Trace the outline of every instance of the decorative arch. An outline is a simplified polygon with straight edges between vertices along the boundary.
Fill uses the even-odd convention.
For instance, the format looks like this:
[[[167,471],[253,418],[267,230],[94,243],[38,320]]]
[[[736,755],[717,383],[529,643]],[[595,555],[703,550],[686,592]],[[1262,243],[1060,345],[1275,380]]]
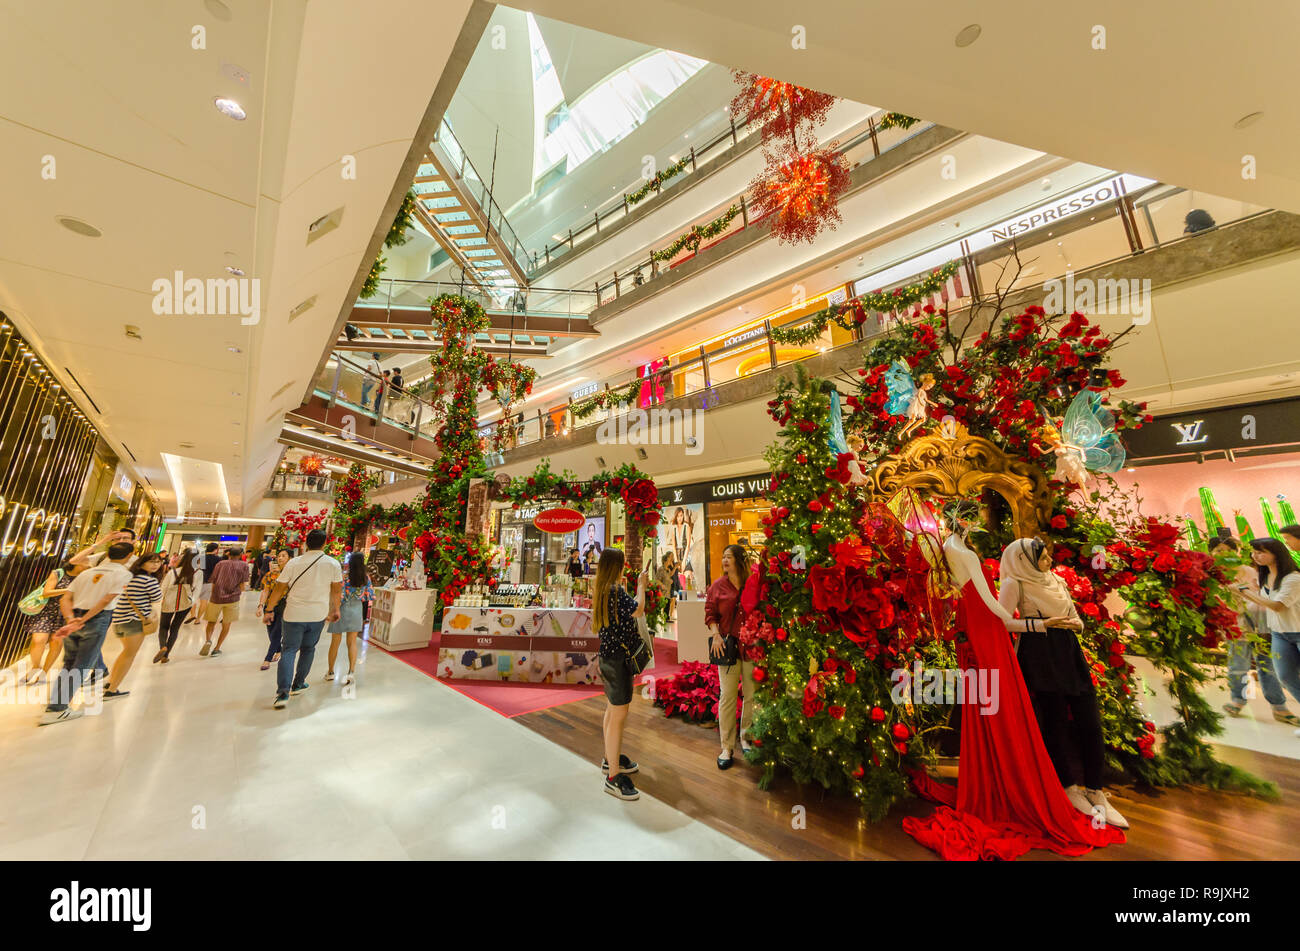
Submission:
[[[978,497],[985,489],[993,489],[1007,501],[1019,537],[1032,537],[1044,530],[1051,516],[1052,502],[1047,479],[1041,468],[1025,459],[1008,455],[991,441],[971,435],[960,425],[945,432],[919,437],[904,444],[898,452],[881,460],[869,474],[865,491],[868,502],[885,502],[902,488],[912,488],[929,494],[952,498]]]

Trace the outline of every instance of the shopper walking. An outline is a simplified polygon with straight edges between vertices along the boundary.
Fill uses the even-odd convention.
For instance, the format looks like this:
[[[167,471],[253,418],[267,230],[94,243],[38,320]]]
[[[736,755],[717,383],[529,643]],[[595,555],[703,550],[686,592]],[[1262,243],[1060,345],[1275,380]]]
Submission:
[[[118,599],[113,618],[113,630],[121,640],[122,649],[115,661],[105,685],[104,699],[116,699],[130,694],[122,686],[133,665],[144,635],[153,631],[157,623],[153,617],[154,607],[162,601],[162,589],[155,574],[165,565],[165,558],[157,552],[138,557],[131,568],[132,578]]]
[[[639,576],[636,597],[629,596],[622,586],[625,559],[622,550],[607,547],[601,554],[593,586],[592,626],[600,633],[599,668],[607,700],[603,721],[604,755],[601,768],[607,773],[604,789],[609,794],[626,801],[639,799],[639,793],[629,775],[638,771],[638,764],[622,753],[622,739],[631,701],[635,676],[649,663],[645,645],[639,633],[636,619],[644,616],[644,594],[646,571]]]
[[[1248,585],[1240,585],[1238,589],[1246,600],[1266,609],[1271,636],[1272,652],[1277,677],[1295,699],[1300,700],[1300,573],[1286,545],[1276,538],[1257,538],[1250,542],[1258,574]]]
[[[380,358],[379,353],[371,353],[371,359],[365,366],[361,384],[361,409],[371,408],[369,403],[370,395],[381,378],[382,370],[379,362]]]
[[[266,604],[275,582],[292,557],[287,550],[281,550],[267,571],[258,607],[258,616],[266,623],[268,638],[268,649],[260,668],[263,671],[279,660],[282,648],[282,630],[283,614],[285,603],[282,599],[276,603],[274,611],[270,612],[271,622],[264,621],[267,615]]]
[[[212,579],[216,566],[222,559],[218,551],[218,543],[210,543],[206,546],[201,566],[201,583],[199,600],[190,618],[184,623],[200,623],[206,613],[211,596],[212,586]]]
[[[159,649],[153,659],[153,663],[168,663],[181,626],[194,606],[196,593],[202,585],[203,575],[195,567],[196,562],[201,563],[194,548],[185,548],[177,558],[173,566],[165,572],[162,582],[162,614],[158,633]]]
[[[51,678],[50,699],[39,725],[48,725],[81,717],[84,711],[68,708],[72,698],[93,672],[113,616],[113,609],[119,596],[133,577],[124,564],[131,557],[133,546],[128,541],[109,544],[103,562],[79,574],[61,597],[61,610],[66,622],[53,636],[64,638],[63,667],[57,676]]]
[[[740,602],[742,590],[750,575],[747,555],[742,545],[727,545],[722,557],[722,575],[706,590],[705,609],[705,624],[710,633],[709,644],[710,655],[717,666],[720,686],[718,717],[721,751],[717,760],[718,769],[725,770],[732,766],[737,734],[737,693],[743,684],[743,704],[740,714],[740,737],[742,750],[748,752],[751,748],[748,737],[748,731],[753,721],[755,709],[754,661],[742,660],[738,635],[744,619],[744,612]]]
[[[266,603],[265,623],[271,623],[276,605],[285,600],[282,629],[282,647],[277,673],[277,692],[273,708],[284,709],[289,697],[309,689],[306,681],[324,623],[339,619],[342,590],[342,573],[339,563],[322,551],[327,537],[323,531],[313,529],[306,537],[307,552],[289,561],[282,570]]]
[[[211,593],[205,616],[206,625],[205,642],[200,651],[201,656],[219,656],[232,625],[239,617],[239,601],[247,584],[249,575],[247,564],[241,560],[242,548],[232,547],[226,554],[226,558],[218,562],[213,569],[211,580]],[[221,631],[214,650],[210,644],[217,621],[221,621]]]
[[[373,602],[374,592],[367,574],[363,558],[359,553],[354,553],[349,560],[341,598],[339,618],[329,624],[331,643],[328,652],[328,665],[325,681],[333,681],[335,669],[341,638],[346,635],[349,666],[343,681],[344,686],[354,683],[357,658],[357,641],[364,625],[365,606]]]
[[[87,566],[66,561],[61,567],[54,570],[48,575],[39,595],[44,601],[38,613],[29,615],[25,623],[25,632],[31,639],[28,669],[25,682],[29,685],[34,684],[45,678],[62,649],[62,640],[52,636],[65,623],[60,607],[63,594],[75,578]]]

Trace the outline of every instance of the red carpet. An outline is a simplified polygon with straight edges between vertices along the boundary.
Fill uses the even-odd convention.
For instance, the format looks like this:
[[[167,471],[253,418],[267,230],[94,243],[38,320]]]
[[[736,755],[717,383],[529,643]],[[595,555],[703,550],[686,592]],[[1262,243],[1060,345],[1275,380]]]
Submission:
[[[401,651],[385,651],[409,665],[505,717],[510,718],[604,694],[600,686],[552,684],[534,684],[436,678],[441,633],[435,632],[428,647]],[[655,638],[655,665],[639,677],[637,682],[642,683],[652,676],[659,678],[675,675],[682,666],[677,662],[676,641]],[[381,646],[371,641],[370,646],[383,650]]]

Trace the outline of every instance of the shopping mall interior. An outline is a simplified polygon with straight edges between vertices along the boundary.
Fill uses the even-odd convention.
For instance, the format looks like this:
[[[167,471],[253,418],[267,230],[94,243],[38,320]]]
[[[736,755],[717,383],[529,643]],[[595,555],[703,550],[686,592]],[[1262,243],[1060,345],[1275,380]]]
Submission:
[[[0,145],[5,225],[0,239],[0,708],[0,858],[15,860],[744,859],[1296,860],[1300,843],[1300,355],[1285,316],[1300,268],[1300,128],[1293,63],[1300,8],[1249,2],[1229,15],[1199,3],[933,4],[525,0],[509,6],[474,0],[13,0],[0,6]]]

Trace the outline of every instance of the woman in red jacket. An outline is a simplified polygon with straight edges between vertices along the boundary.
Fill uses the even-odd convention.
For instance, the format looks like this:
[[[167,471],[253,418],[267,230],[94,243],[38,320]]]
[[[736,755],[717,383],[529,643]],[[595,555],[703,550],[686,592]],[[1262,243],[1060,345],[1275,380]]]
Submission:
[[[724,550],[722,561],[722,574],[706,591],[705,623],[710,633],[710,654],[718,667],[720,694],[718,713],[721,749],[717,762],[718,768],[723,770],[731,768],[737,732],[736,704],[738,688],[743,680],[744,700],[740,722],[742,750],[747,751],[751,748],[745,733],[752,723],[754,712],[754,662],[740,659],[739,631],[744,619],[745,611],[741,603],[741,593],[750,575],[747,554],[742,546],[733,543]]]

